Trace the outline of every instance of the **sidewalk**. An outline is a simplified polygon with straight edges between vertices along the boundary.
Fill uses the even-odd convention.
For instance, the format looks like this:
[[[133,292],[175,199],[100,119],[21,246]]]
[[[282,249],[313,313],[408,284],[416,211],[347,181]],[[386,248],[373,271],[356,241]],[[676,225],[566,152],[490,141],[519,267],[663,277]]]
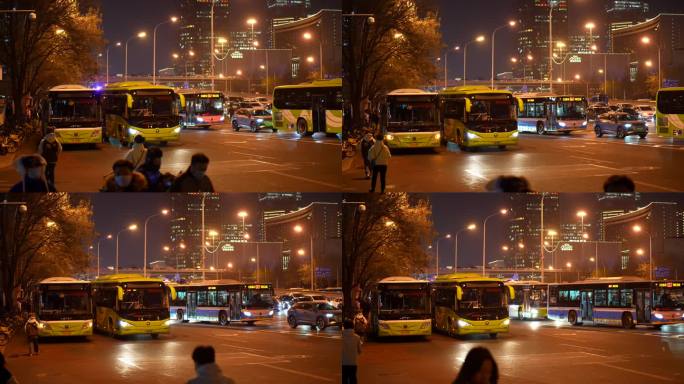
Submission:
[[[9,167],[13,167],[15,159],[19,158],[21,156],[36,153],[39,144],[41,139],[38,135],[32,135],[27,137],[17,152],[0,156],[0,170]]]

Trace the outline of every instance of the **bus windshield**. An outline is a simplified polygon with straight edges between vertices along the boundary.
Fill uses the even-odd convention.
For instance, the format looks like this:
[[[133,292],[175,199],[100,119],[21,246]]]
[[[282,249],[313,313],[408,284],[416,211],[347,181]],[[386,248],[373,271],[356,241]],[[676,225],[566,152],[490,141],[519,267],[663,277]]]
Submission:
[[[435,131],[434,127],[438,124],[437,113],[437,107],[436,103],[428,98],[423,97],[412,100],[390,99],[388,109],[388,131],[400,132],[403,131],[414,131],[421,130],[420,127],[425,126],[430,131]]]
[[[51,112],[50,120],[69,120],[74,121],[79,120],[83,121],[88,120],[98,120],[98,109],[96,99],[87,97],[69,98],[56,97],[58,98],[52,98],[50,102]]]
[[[194,106],[194,112],[200,115],[222,115],[224,111],[223,110],[223,99],[219,98],[200,98],[195,101]]]
[[[684,114],[684,90],[679,91],[662,91],[658,93],[657,98],[657,109],[660,113],[667,114]]]
[[[575,101],[559,101],[556,107],[556,113],[557,117],[562,118],[578,119],[582,119],[586,118],[586,109],[585,102]]]
[[[515,120],[515,108],[510,99],[506,98],[496,98],[494,99],[473,99],[470,111],[468,115],[471,122],[478,121],[478,122],[496,120]]]
[[[533,288],[535,289],[530,289],[529,293],[529,297],[530,305],[536,307],[543,307],[547,305],[547,292],[545,289]]]
[[[149,288],[133,288],[125,289],[123,299],[120,303],[120,307],[123,312],[143,310],[144,309],[162,309],[166,307],[166,293],[163,287],[151,287]]]
[[[90,314],[90,300],[87,291],[78,289],[80,290],[57,290],[59,291],[48,290],[41,292],[40,313],[41,317],[52,314]]]
[[[243,298],[243,303],[246,307],[251,308],[269,308],[273,306],[272,290],[267,288],[262,289],[248,289],[247,294]]]
[[[496,309],[504,307],[507,305],[506,301],[506,297],[500,287],[467,287],[463,289],[463,293],[462,298],[459,302],[459,308],[464,310],[479,309]]]
[[[684,288],[679,288],[675,289],[669,288],[658,288],[654,293],[654,306],[656,310],[663,309],[675,310],[680,310],[684,309]]]
[[[429,311],[427,297],[427,292],[423,289],[386,289],[380,292],[379,303],[379,307],[380,313],[428,313]]]
[[[138,94],[133,97],[133,106],[129,111],[130,117],[142,117],[165,116],[173,116],[173,98],[171,94],[159,94],[155,95],[151,94]]]

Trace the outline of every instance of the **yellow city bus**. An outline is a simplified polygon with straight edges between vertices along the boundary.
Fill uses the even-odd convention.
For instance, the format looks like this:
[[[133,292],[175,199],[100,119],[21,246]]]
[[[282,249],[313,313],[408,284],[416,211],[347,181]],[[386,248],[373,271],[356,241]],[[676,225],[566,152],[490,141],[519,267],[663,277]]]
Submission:
[[[391,148],[435,148],[441,146],[441,136],[438,112],[437,93],[428,92],[418,89],[397,89],[387,94],[381,108],[381,124],[387,145]]]
[[[116,139],[124,146],[132,142],[135,136],[141,135],[149,142],[158,142],[165,145],[168,141],[176,141],[180,139],[179,96],[175,93],[173,88],[159,85],[153,85],[147,82],[134,81],[128,82],[113,83],[106,86],[102,95],[102,105],[105,117],[105,136]]]
[[[658,91],[656,97],[656,131],[659,136],[677,139],[684,139],[684,87],[676,88],[663,88]]]
[[[273,107],[272,111],[275,130],[294,130],[301,136],[310,135],[317,132],[322,132],[328,134],[341,134],[343,117],[342,108],[342,78],[327,80],[320,80],[294,85],[276,86],[273,93]]]
[[[370,324],[373,334],[379,337],[394,336],[430,336],[432,327],[429,282],[408,277],[388,277],[375,284],[371,291],[371,299]]]
[[[455,273],[447,275],[440,275],[431,285],[433,309],[433,324],[436,329],[443,331],[452,336],[471,334],[488,334],[492,338],[496,338],[499,333],[508,332],[510,321],[508,311],[508,298],[516,298],[512,287],[506,287],[502,279],[483,277],[477,274],[465,273]]]
[[[508,308],[510,317],[520,320],[529,319],[547,319],[548,291],[548,284],[535,281],[509,281],[505,284],[512,288],[515,294],[514,298],[510,298]]]
[[[93,314],[91,304],[91,297],[90,282],[68,277],[53,277],[42,280],[37,286],[33,294],[33,309],[39,322],[39,337],[54,337],[77,336],[86,337],[92,335],[93,327]]]
[[[170,318],[169,305],[169,296],[175,301],[176,292],[173,286],[167,285],[160,279],[148,278],[135,274],[115,274],[101,277],[92,282],[92,290],[95,313],[94,317],[96,329],[106,332],[109,336],[119,336],[137,334],[149,334],[156,338],[161,333],[169,333]]]
[[[447,88],[439,92],[440,111],[444,141],[456,143],[463,150],[468,150],[472,148],[488,146],[497,146],[501,149],[505,149],[509,145],[516,145],[518,141],[517,112],[516,106],[519,102],[510,91],[502,90],[493,90],[487,87],[479,86],[468,86]]]
[[[86,144],[95,145],[102,142],[102,122],[99,98],[96,90],[79,85],[60,85],[50,89],[48,94],[44,124],[45,132],[54,132],[58,141],[62,144]]]

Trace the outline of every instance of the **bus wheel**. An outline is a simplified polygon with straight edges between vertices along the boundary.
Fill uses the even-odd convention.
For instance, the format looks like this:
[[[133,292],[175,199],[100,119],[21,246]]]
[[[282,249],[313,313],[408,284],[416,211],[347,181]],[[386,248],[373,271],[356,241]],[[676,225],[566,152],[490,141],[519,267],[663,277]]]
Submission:
[[[653,328],[657,330],[661,330],[662,326],[663,325],[654,325]]]
[[[489,335],[491,339],[496,339],[498,335],[497,333],[490,333]]]
[[[599,138],[603,136],[602,127],[601,129],[600,125],[596,125],[595,128],[595,133],[596,137],[600,137]]]
[[[295,328],[298,326],[296,318],[293,316],[289,316],[288,319],[288,323],[290,327],[294,329]]]
[[[298,119],[296,126],[296,133],[301,136],[307,136],[311,134],[313,134],[312,133],[308,131],[308,125],[305,119]]]
[[[153,339],[157,339],[159,338],[159,334],[155,333],[151,334],[151,336]]]
[[[240,128],[237,122],[237,120],[233,120],[232,123],[232,124],[234,131],[238,132]]]
[[[536,131],[537,129],[537,134],[542,135],[546,134],[546,132],[544,128],[544,124],[542,122],[538,122],[537,124]]]
[[[251,122],[250,125],[250,132],[254,133],[258,132],[256,131],[258,130],[255,122]]]
[[[246,323],[250,326],[254,326],[255,322],[256,321],[249,321]]]
[[[615,132],[615,137],[617,137],[619,139],[624,139],[626,135],[625,134],[625,129],[622,127],[618,127],[617,130],[616,134]]]
[[[634,328],[632,313],[627,312],[623,314],[622,319],[622,324],[623,328],[628,329]]]
[[[574,326],[577,325],[577,315],[575,311],[570,311],[568,314],[568,322],[572,325]]]
[[[500,145],[497,147],[501,150],[505,150],[506,149],[506,145]]]
[[[176,320],[181,321],[183,321],[183,311],[182,309],[178,309],[176,315]]]
[[[324,318],[323,317],[319,317],[316,321],[316,326],[319,331],[321,331],[325,329],[326,327],[326,323]]]
[[[227,315],[225,311],[220,311],[219,314],[219,325],[224,326],[225,326],[228,324]]]

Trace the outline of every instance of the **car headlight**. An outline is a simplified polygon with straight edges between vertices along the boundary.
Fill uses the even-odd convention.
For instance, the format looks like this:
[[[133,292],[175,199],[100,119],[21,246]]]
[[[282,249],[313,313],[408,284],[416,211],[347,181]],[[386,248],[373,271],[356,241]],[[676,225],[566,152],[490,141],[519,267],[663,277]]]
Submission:
[[[564,122],[560,122],[557,124],[561,127],[566,127],[567,124]]]
[[[473,140],[471,139],[476,139],[479,137],[475,134],[470,132],[467,132],[466,135],[467,139]]]
[[[221,115],[223,116],[220,116],[219,120],[222,121],[223,121],[225,120],[225,116]]]
[[[131,326],[131,324],[127,322],[120,320],[119,319],[118,324],[120,328],[125,328]]]
[[[129,128],[128,131],[129,135],[135,136],[140,134],[141,133],[137,130],[132,128]]]
[[[250,317],[252,316],[251,312],[247,311],[244,311],[243,313],[246,317]]]
[[[510,319],[505,319],[503,323],[504,326],[509,326],[510,322]]]
[[[274,313],[274,311],[272,310],[270,311],[269,312],[269,316],[272,316]]]
[[[164,321],[163,326],[170,326],[171,322],[171,319],[168,319]]]
[[[38,326],[39,329],[48,328],[49,330],[49,325],[47,323],[43,322],[38,322],[37,326]]]
[[[180,133],[181,129],[182,128],[178,127],[176,128],[175,128],[173,132],[176,133]]]
[[[583,121],[582,126],[587,126],[587,121]]]
[[[434,136],[435,141],[436,140],[440,140],[441,136],[441,134],[440,133],[436,133]]]
[[[466,327],[471,325],[471,324],[463,320],[460,320],[459,318],[458,322],[458,326],[461,327]]]
[[[520,132],[516,131],[512,134],[512,137],[516,138],[517,136],[518,138],[519,133]]]
[[[204,119],[202,117],[198,117],[195,119],[199,122],[204,122]]]
[[[82,325],[82,329],[87,329],[92,327],[92,321],[88,321],[86,322]]]
[[[263,118],[260,118],[256,119],[256,122],[259,123],[263,123],[264,121],[264,119]]]
[[[328,318],[330,318],[334,317],[334,315],[330,313],[328,313],[324,315]]]
[[[390,134],[386,134],[388,135],[385,135],[385,139],[388,141],[392,141],[394,138],[394,136]]]
[[[632,124],[631,123],[627,123],[626,125],[625,123],[625,128],[631,128],[632,126]]]
[[[657,319],[661,320],[665,317],[663,315],[659,313],[655,313],[654,316]]]

